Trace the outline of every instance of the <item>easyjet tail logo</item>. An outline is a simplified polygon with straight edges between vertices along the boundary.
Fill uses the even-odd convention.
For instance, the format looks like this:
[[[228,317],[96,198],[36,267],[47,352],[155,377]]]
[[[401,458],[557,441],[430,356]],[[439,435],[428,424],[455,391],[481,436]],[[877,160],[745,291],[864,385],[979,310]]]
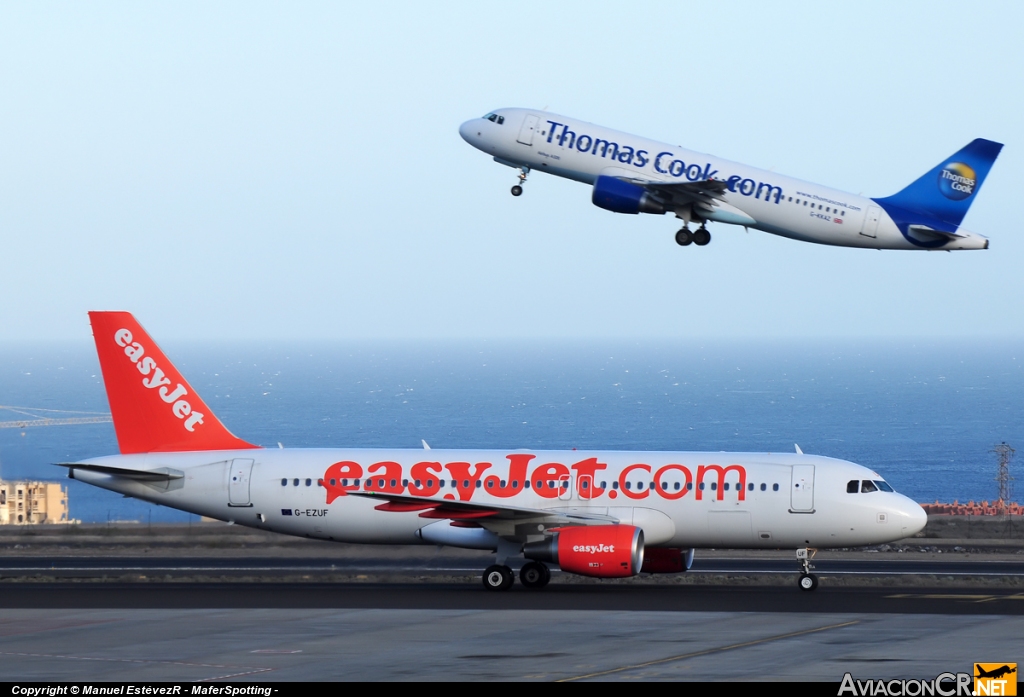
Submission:
[[[123,347],[125,355],[134,363],[142,377],[142,385],[149,390],[155,390],[161,400],[170,405],[170,411],[177,418],[183,421],[184,429],[194,433],[196,425],[203,424],[204,414],[193,410],[190,404],[185,398],[188,394],[186,387],[179,383],[171,390],[172,380],[166,376],[153,357],[145,355],[145,349],[140,343],[133,341],[132,332],[123,328],[115,332],[114,339],[118,346]]]

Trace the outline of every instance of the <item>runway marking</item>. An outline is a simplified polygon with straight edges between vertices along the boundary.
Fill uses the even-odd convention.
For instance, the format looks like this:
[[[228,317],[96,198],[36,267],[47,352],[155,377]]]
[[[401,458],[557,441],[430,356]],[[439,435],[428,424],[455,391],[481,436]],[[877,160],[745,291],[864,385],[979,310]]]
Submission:
[[[887,595],[886,598],[895,599],[932,599],[953,600],[970,601],[976,603],[990,602],[1001,600],[1024,600],[1024,594],[1018,593],[1007,595],[977,594],[908,594]]]
[[[719,653],[781,640],[860,624],[860,620],[846,622],[777,635],[740,643],[693,652],[607,670],[556,680],[555,682],[566,682],[582,680],[613,674],[696,657]]]
[[[158,664],[188,666],[193,667],[230,668],[241,668],[249,670],[242,672],[197,680],[197,682],[220,680],[273,671],[273,668],[258,668],[246,666],[237,666],[214,664],[193,663],[189,662],[140,659],[89,657],[18,652],[0,652],[1,655],[24,657],[36,657],[105,662],[122,662],[144,664]]]

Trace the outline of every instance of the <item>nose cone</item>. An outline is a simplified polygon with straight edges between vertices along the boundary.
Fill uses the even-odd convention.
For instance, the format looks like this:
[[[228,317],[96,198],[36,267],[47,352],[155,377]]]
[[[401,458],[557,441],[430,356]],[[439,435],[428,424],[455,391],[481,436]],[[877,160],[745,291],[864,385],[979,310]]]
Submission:
[[[477,136],[477,124],[480,119],[472,119],[474,120],[467,121],[462,124],[459,129],[460,136],[468,143],[475,146],[475,140]]]
[[[927,514],[921,506],[907,498],[906,504],[901,512],[903,513],[902,518],[903,523],[902,530],[904,537],[910,537],[923,530],[927,523]]]

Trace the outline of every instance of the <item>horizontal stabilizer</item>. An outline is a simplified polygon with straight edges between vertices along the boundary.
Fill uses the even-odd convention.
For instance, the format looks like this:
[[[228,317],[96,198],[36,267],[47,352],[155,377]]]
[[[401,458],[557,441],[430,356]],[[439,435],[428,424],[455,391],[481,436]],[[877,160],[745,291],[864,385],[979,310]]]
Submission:
[[[143,482],[165,482],[184,478],[184,472],[170,468],[165,467],[152,470],[137,470],[90,464],[68,463],[55,463],[59,466],[69,468],[71,477],[74,478],[74,470],[83,470]]]

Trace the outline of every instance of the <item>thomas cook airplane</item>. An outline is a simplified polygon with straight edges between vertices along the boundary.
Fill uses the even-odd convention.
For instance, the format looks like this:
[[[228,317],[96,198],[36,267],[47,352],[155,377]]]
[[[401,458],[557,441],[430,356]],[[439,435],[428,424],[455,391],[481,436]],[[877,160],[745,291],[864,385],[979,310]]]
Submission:
[[[515,583],[509,559],[523,558],[519,579],[528,588],[543,588],[550,579],[550,564],[570,573],[599,578],[629,577],[644,572],[686,572],[697,548],[795,548],[801,589],[813,590],[818,584],[809,564],[808,548],[860,546],[895,541],[922,530],[927,518],[920,505],[893,490],[878,473],[850,462],[797,453],[342,449],[264,449],[236,437],[227,430],[130,313],[93,312],[89,315],[121,454],[66,463],[70,478],[146,501],[250,527],[323,540],[373,544],[434,544],[495,551],[495,562],[482,573],[485,588],[504,591]]]
[[[792,239],[828,245],[878,249],[941,250],[988,249],[988,238],[961,229],[961,223],[1003,145],[977,138],[896,194],[882,198],[866,198],[555,114],[509,107],[463,123],[459,131],[463,139],[501,164],[519,169],[519,183],[512,187],[513,196],[522,195],[522,186],[531,170],[544,172],[592,185],[592,204],[615,213],[673,214],[684,223],[674,238],[679,245],[707,245],[711,238],[705,223],[712,221],[752,228]]]

